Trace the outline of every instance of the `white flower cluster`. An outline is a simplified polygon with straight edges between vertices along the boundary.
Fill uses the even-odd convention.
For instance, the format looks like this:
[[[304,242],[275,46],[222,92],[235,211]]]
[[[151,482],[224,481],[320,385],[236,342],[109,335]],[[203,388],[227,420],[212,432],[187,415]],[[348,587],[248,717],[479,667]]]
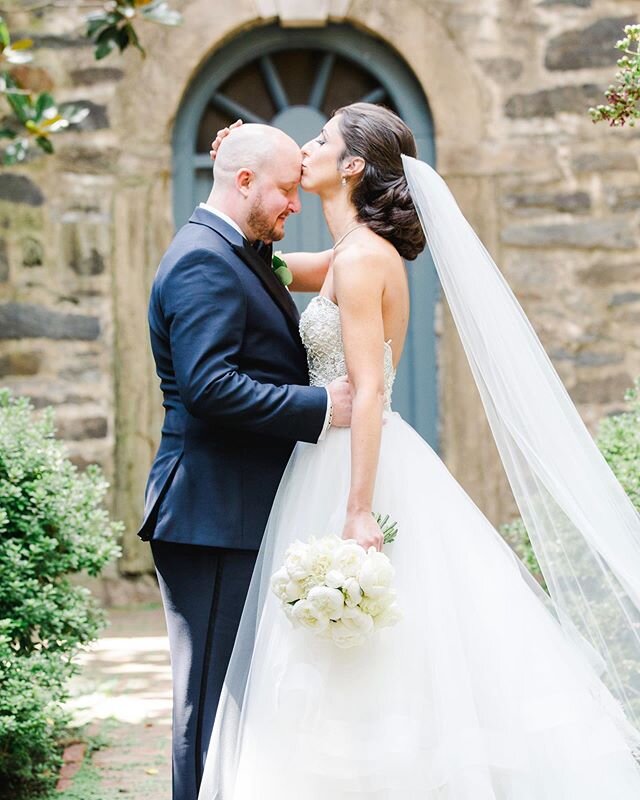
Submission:
[[[400,617],[395,591],[391,587],[394,569],[388,557],[371,546],[368,552],[353,540],[345,540],[332,535],[318,539],[312,538],[306,543],[296,540],[286,551],[284,564],[271,578],[271,589],[279,599],[286,614],[295,626],[301,626],[332,640],[338,647],[347,648],[359,645],[366,641],[376,629],[396,624]]]

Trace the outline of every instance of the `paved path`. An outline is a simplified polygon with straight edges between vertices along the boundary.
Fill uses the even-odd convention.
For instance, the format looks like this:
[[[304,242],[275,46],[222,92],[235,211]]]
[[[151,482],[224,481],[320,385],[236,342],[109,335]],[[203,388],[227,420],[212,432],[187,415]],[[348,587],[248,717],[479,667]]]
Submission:
[[[59,796],[63,800],[74,798],[86,780],[92,787],[83,790],[83,800],[110,800],[117,797],[127,797],[133,800],[170,800],[171,680],[167,639],[163,613],[160,606],[148,608],[118,609],[109,611],[110,624],[102,636],[80,660],[83,672],[73,680],[71,705],[76,725],[87,725],[85,732],[103,743],[77,775],[66,782]]]

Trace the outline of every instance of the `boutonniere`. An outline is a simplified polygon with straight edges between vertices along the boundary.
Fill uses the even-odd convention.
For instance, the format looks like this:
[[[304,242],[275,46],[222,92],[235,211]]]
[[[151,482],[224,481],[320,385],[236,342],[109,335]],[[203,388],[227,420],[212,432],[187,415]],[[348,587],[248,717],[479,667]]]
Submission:
[[[283,286],[287,287],[293,282],[293,276],[291,271],[282,257],[282,251],[276,251],[272,257],[272,269],[275,275],[282,284]]]

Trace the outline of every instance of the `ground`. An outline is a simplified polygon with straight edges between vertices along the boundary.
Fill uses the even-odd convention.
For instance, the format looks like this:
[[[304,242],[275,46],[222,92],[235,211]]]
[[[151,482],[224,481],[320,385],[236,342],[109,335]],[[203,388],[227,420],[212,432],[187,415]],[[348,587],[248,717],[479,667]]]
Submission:
[[[109,610],[109,625],[102,636],[80,660],[83,671],[73,680],[71,704],[78,743],[66,747],[65,764],[55,800],[113,800],[125,796],[134,800],[152,797],[156,800],[169,800],[171,792],[171,681],[168,646],[163,613],[160,604],[154,603],[142,606]]]

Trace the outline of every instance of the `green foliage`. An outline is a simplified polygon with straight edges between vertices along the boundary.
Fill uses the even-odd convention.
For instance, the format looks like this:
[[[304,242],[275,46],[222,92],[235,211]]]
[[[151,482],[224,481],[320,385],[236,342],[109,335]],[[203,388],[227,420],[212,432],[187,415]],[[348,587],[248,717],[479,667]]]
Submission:
[[[629,409],[623,413],[604,418],[600,423],[597,435],[597,445],[614,473],[635,506],[640,510],[640,378],[638,378],[631,389],[625,395],[625,400],[629,405]]]
[[[121,52],[131,45],[138,49],[143,57],[146,55],[133,24],[136,18],[154,22],[169,26],[181,25],[183,20],[180,13],[169,8],[167,0],[114,0],[106,4],[104,10],[87,16],[87,35],[95,44],[94,56],[98,60],[104,58],[117,48]]]
[[[625,37],[616,43],[616,47],[624,53],[623,57],[618,60],[617,64],[620,69],[616,74],[617,85],[610,85],[605,94],[608,104],[602,104],[589,109],[593,122],[607,120],[611,126],[623,126],[627,121],[631,127],[635,125],[635,120],[640,117],[640,24],[624,26]]]
[[[121,526],[111,522],[102,504],[107,486],[97,466],[81,474],[65,456],[64,446],[55,439],[51,413],[36,415],[27,400],[13,398],[5,391],[0,394],[0,604],[0,798],[27,798],[45,790],[55,781],[59,760],[57,743],[66,720],[61,704],[66,697],[68,678],[76,671],[72,659],[79,649],[96,637],[102,623],[102,614],[85,588],[73,585],[68,576],[82,571],[95,576],[118,552],[115,540]]]

